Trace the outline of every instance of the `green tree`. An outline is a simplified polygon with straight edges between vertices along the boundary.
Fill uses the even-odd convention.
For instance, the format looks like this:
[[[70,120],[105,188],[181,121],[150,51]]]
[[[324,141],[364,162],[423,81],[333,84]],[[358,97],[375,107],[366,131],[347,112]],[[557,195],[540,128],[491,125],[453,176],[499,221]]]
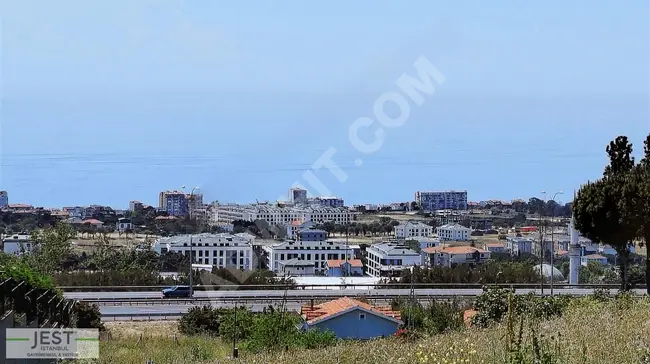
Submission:
[[[75,230],[69,224],[59,223],[54,226],[40,231],[37,231],[32,234],[32,240],[34,244],[34,250],[29,254],[25,255],[25,258],[32,269],[42,274],[51,275],[55,272],[61,269],[61,263],[69,257],[72,253],[70,240],[76,236]]]
[[[573,204],[573,211],[576,228],[585,236],[595,242],[602,242],[612,245],[616,250],[619,257],[618,261],[621,272],[622,289],[628,290],[627,270],[630,256],[629,245],[636,235],[636,231],[631,221],[626,218],[629,214],[629,206],[624,205],[626,184],[634,167],[634,159],[631,155],[632,151],[632,145],[625,136],[620,136],[609,144],[606,150],[610,160],[610,164],[605,167],[604,177],[594,182],[589,182],[581,187],[577,194]]]
[[[648,245],[650,241],[650,133],[644,141],[644,157],[630,175],[625,184],[624,193],[624,197],[620,202],[628,207],[625,211],[627,214],[626,218],[631,221],[634,227],[637,231],[637,237],[642,238],[642,243],[646,249],[645,276],[647,287],[647,293],[650,294],[650,249]]]

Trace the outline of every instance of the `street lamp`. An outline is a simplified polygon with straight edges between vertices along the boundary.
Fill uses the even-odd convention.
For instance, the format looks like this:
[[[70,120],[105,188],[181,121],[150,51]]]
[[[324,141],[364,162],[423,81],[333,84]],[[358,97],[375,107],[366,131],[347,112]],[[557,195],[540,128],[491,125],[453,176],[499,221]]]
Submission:
[[[192,248],[193,242],[193,238],[192,234],[189,234],[190,238],[189,244],[190,248],[190,255],[189,284],[190,297],[193,297],[193,271],[192,267],[193,261],[193,246]],[[191,191],[189,195],[189,200],[191,201],[192,200],[194,195],[194,191],[198,189],[198,187],[194,187]],[[180,187],[184,191],[185,187],[184,185]],[[189,211],[189,206],[188,209]]]
[[[551,273],[550,290],[551,296],[553,296],[554,274],[554,267],[553,263],[554,255],[554,228],[555,227],[551,226],[551,250],[550,263]],[[558,195],[563,194],[563,191],[558,191],[552,195],[551,201],[555,202],[557,204],[555,200]],[[554,223],[555,207],[551,212],[551,225],[555,224]],[[546,191],[541,191],[542,194],[546,196]]]

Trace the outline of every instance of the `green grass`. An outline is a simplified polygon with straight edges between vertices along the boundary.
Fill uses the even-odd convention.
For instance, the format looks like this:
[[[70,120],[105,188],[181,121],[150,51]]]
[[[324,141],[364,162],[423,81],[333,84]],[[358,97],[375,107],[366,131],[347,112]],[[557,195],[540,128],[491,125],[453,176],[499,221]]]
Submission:
[[[574,304],[562,318],[540,323],[538,327],[544,341],[557,347],[554,351],[555,363],[580,364],[610,364],[643,363],[644,354],[650,363],[650,300],[645,299],[634,302],[630,307],[620,308],[614,302],[599,303],[589,299],[582,299]],[[240,353],[240,363],[287,364],[307,363],[320,364],[348,363],[353,364],[398,363],[507,363],[508,354],[506,349],[507,331],[505,324],[484,330],[473,329],[425,338],[412,342],[407,342],[393,338],[362,343],[348,342],[322,350],[308,350],[260,354]],[[102,341],[99,363],[125,363],[142,364],[151,358],[155,364],[172,363],[186,364],[231,362],[229,358],[232,343],[225,343],[218,339],[199,337],[181,337],[177,343],[163,330],[153,330],[149,337],[145,328],[142,343],[138,343],[138,336],[132,337],[121,335],[110,341]],[[531,331],[526,324],[523,337],[523,346],[532,347]]]

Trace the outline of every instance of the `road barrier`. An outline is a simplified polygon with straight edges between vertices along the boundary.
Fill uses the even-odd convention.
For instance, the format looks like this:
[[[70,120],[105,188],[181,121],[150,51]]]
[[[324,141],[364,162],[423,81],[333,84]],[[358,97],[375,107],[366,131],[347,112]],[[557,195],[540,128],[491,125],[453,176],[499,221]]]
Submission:
[[[402,288],[407,289],[411,288],[411,283],[370,283],[368,284],[307,284],[286,286],[280,285],[196,285],[192,287],[196,291],[235,290],[281,290],[334,289],[353,289],[357,288],[390,289]],[[415,288],[481,288],[487,285],[505,288],[524,288],[537,289],[541,287],[539,283],[438,283],[414,283]],[[116,292],[133,291],[158,291],[171,286],[62,286],[58,288],[65,292],[79,292],[112,291]],[[615,284],[570,284],[554,283],[554,289],[566,288],[607,289],[618,289],[621,285]],[[638,289],[646,289],[646,284],[640,284],[632,287]],[[551,286],[545,283],[543,288],[547,289]]]

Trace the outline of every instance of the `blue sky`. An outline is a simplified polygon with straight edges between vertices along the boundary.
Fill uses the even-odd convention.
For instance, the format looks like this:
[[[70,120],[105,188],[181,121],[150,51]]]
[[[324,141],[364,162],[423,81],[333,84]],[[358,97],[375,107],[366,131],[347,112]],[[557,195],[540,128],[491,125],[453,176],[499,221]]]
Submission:
[[[542,190],[570,192],[602,172],[607,142],[620,134],[628,135],[640,151],[643,138],[649,132],[650,38],[650,8],[645,1],[550,1],[535,3],[516,1],[400,1],[259,2],[191,1],[0,1],[2,24],[1,82],[2,90],[0,187],[9,191],[10,201],[49,206],[100,203],[124,208],[132,198],[155,204],[158,190],[199,185],[208,200],[235,201],[274,200],[296,181],[305,184],[301,174],[330,146],[338,150],[333,158],[349,177],[341,184],[326,169],[314,173],[331,192],[355,203],[411,200],[415,190],[467,189],[470,200],[528,198]],[[357,117],[373,115],[373,102],[384,92],[396,90],[396,78],[405,73],[416,75],[412,62],[424,55],[447,79],[420,107],[412,104],[410,117],[403,127],[388,130],[381,150],[364,157],[360,168],[353,163],[361,155],[348,142],[348,127]]]

